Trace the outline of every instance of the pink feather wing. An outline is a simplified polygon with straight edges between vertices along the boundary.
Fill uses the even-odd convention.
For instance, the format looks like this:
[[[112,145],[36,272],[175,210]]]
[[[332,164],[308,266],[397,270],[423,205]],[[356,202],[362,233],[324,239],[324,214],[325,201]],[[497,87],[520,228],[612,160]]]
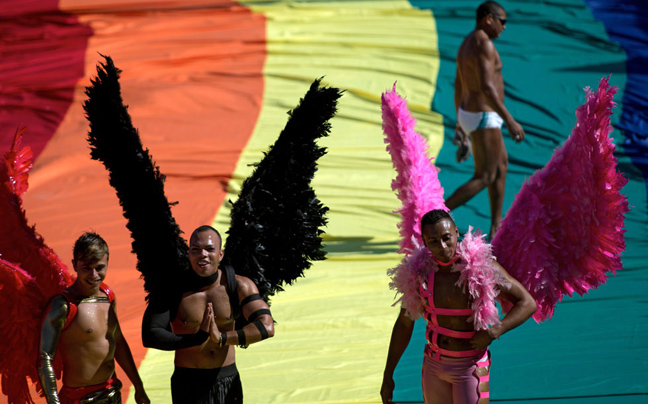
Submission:
[[[66,268],[57,256],[44,242],[33,226],[29,226],[23,209],[21,195],[28,189],[28,172],[32,165],[31,160],[32,155],[30,147],[20,148],[21,139],[26,129],[17,130],[11,150],[5,154],[5,161],[0,166],[0,216],[3,222],[0,231],[0,333],[3,337],[3,343],[0,349],[0,373],[2,373],[2,389],[10,404],[32,403],[27,386],[27,378],[37,382],[36,365],[40,335],[41,317],[49,298],[59,293],[73,281]],[[60,369],[58,360],[56,366]]]
[[[0,346],[0,372],[2,376],[2,391],[7,397],[10,404],[34,403],[29,393],[28,376],[33,383],[37,383],[38,375],[36,366],[38,350],[40,321],[41,305],[42,301],[41,292],[31,276],[20,268],[0,258],[0,286],[2,287],[0,295],[0,327],[3,342]]]
[[[49,298],[71,284],[72,280],[65,266],[58,257],[44,242],[42,238],[35,230],[34,226],[29,226],[25,212],[22,207],[21,195],[27,190],[28,182],[28,173],[31,166],[31,151],[29,147],[20,148],[21,138],[26,129],[16,131],[12,149],[5,154],[5,164],[0,164],[0,215],[3,219],[0,228],[0,252],[2,259],[18,265],[29,274],[34,277],[36,282],[46,295],[45,300]]]
[[[620,191],[627,181],[616,168],[615,147],[609,135],[611,131],[610,118],[616,88],[610,88],[607,77],[600,80],[598,91],[594,93],[586,89],[586,102],[576,110],[577,122],[570,136],[561,147],[557,148],[548,164],[528,179],[516,197],[492,243],[496,258],[509,273],[526,287],[536,300],[539,308],[533,316],[537,323],[551,317],[555,306],[566,295],[570,296],[575,292],[582,295],[604,283],[610,273],[622,268],[620,255],[625,250],[624,229],[624,217],[629,204]],[[503,307],[506,312],[510,306],[504,301]]]
[[[13,141],[11,150],[6,155],[5,162],[8,176],[6,184],[13,194],[20,197],[28,188],[28,173],[32,166],[32,160],[33,154],[30,147],[20,148],[20,144],[23,136],[27,128],[18,129]]]
[[[392,182],[392,189],[396,191],[402,205],[395,213],[401,214],[402,220],[398,226],[400,230],[401,240],[399,252],[408,255],[422,246],[420,227],[420,219],[427,212],[433,209],[449,210],[444,206],[443,191],[438,178],[438,170],[433,164],[427,154],[428,146],[425,138],[415,131],[416,121],[411,115],[405,102],[396,91],[394,83],[393,89],[382,94],[382,116],[386,147],[391,156],[393,165],[397,172],[397,176]]]

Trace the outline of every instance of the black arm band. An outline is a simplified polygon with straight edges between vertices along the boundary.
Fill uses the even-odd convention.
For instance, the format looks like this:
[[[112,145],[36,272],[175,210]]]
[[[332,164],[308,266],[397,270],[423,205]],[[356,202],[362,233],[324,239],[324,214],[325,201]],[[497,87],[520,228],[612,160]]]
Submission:
[[[209,338],[209,333],[200,329],[194,334],[174,334],[171,330],[170,323],[172,316],[170,309],[162,308],[150,303],[143,316],[142,327],[142,339],[144,347],[165,350],[177,350],[200,345]]]
[[[256,326],[259,331],[261,335],[261,340],[264,340],[268,338],[268,331],[260,320],[258,320],[251,323],[254,324]]]
[[[236,330],[238,337],[238,344],[239,346],[243,346],[246,345],[246,341],[245,332],[244,333],[243,329],[239,329],[237,330]]]
[[[260,300],[262,299],[260,295],[261,294],[256,293],[248,296],[240,302],[240,306],[242,307],[249,303],[253,301]]]
[[[248,322],[253,322],[258,319],[261,315],[271,315],[271,313],[269,309],[263,308],[264,309],[260,309],[254,312],[247,318]]]

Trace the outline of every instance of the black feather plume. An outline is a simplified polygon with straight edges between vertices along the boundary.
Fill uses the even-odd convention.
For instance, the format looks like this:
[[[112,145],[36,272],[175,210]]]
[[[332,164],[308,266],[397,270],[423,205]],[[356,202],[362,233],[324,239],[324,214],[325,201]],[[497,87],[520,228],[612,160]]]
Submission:
[[[164,178],[150,156],[148,150],[143,148],[138,132],[133,126],[130,117],[121,97],[119,79],[120,70],[116,68],[110,57],[105,57],[106,62],[97,66],[97,77],[91,81],[92,85],[86,88],[87,101],[83,105],[90,124],[90,131],[87,138],[91,146],[91,157],[102,162],[109,172],[110,183],[115,189],[133,240],[132,249],[138,260],[137,267],[145,281],[144,287],[149,294],[147,300],[151,295],[160,293],[168,297],[178,293],[178,280],[184,278],[184,274],[192,272],[188,258],[188,247],[171,212],[170,205],[164,193]]]
[[[326,225],[325,213],[329,210],[318,199],[310,183],[317,169],[317,160],[326,153],[325,148],[317,146],[316,140],[329,134],[330,128],[329,120],[333,117],[337,109],[337,101],[342,94],[339,89],[331,87],[320,87],[320,80],[316,80],[298,106],[289,113],[289,120],[275,143],[256,166],[253,174],[244,181],[238,200],[232,206],[231,223],[226,242],[224,262],[235,268],[237,274],[250,278],[257,286],[265,300],[299,277],[311,266],[311,261],[325,259],[320,228]]]

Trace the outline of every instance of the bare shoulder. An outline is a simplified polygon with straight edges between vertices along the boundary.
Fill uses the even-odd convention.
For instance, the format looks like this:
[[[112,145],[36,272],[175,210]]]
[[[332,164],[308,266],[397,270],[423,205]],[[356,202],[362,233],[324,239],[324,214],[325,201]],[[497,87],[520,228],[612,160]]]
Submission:
[[[482,52],[489,54],[495,52],[495,47],[493,42],[488,36],[485,32],[480,30],[475,32],[474,41],[474,45],[476,49]]]
[[[485,58],[488,59],[492,59],[495,54],[495,48],[493,43],[486,33],[481,30],[472,31],[468,36],[466,36],[458,51],[457,58],[458,62],[463,63],[472,61],[472,60]]]
[[[491,263],[495,271],[496,281],[498,285],[502,288],[507,290],[511,288],[512,282],[517,282],[501,265],[497,260],[493,258]]]
[[[257,287],[252,280],[244,276],[236,275],[237,291],[239,297],[245,297],[259,292]]]
[[[529,293],[521,283],[507,272],[494,258],[493,261],[496,271],[496,281],[501,293],[501,297],[511,302],[513,302],[526,297],[532,298]]]

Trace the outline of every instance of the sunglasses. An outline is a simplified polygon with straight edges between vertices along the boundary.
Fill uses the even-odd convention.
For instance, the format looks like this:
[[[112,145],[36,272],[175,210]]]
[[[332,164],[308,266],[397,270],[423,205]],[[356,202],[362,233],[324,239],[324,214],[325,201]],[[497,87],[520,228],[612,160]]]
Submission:
[[[500,22],[502,25],[503,26],[507,23],[507,19],[496,16],[492,16],[495,18],[500,21]]]

